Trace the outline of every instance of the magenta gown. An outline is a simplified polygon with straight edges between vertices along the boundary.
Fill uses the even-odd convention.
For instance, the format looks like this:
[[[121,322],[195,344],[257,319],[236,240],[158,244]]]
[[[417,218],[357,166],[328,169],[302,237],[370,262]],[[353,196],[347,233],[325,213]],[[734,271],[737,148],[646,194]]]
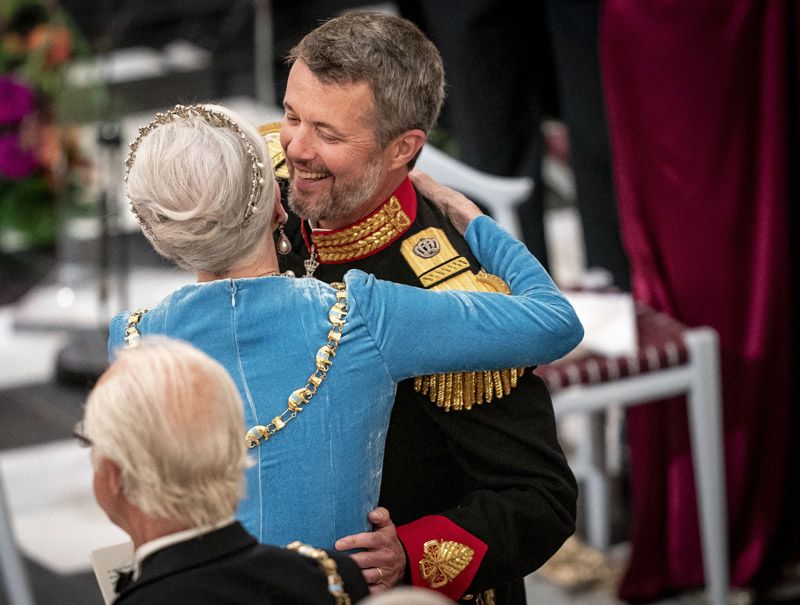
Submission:
[[[601,17],[601,56],[623,240],[630,259],[634,297],[692,326],[711,325],[720,335],[732,584],[750,585],[777,567],[798,537],[797,504],[790,504],[790,491],[798,482],[796,452],[789,440],[794,429],[792,390],[798,387],[790,356],[797,345],[796,303],[792,307],[792,236],[797,223],[790,192],[798,192],[789,170],[797,172],[797,133],[797,41],[798,15],[787,0],[606,0]],[[685,407],[677,400],[668,405],[635,407],[628,415],[633,511],[630,564],[619,591],[622,598],[641,601],[704,584]]]

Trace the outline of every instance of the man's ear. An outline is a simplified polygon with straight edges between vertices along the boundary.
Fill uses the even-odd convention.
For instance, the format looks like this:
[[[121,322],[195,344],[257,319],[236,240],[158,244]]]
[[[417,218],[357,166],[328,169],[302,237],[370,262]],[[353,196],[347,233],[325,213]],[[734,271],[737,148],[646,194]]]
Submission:
[[[427,139],[425,132],[419,129],[412,129],[401,134],[390,143],[390,148],[391,152],[390,157],[391,161],[390,168],[393,169],[399,168],[407,165],[415,158]]]
[[[122,475],[121,470],[118,464],[108,458],[101,458],[100,464],[102,468],[102,472],[106,479],[109,488],[114,495],[120,495],[122,492]]]

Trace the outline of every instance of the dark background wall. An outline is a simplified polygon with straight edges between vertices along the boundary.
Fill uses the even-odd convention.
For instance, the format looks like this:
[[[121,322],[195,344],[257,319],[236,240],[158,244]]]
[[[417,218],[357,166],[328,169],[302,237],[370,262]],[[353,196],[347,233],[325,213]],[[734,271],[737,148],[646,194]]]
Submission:
[[[255,95],[253,76],[254,64],[254,22],[255,0],[60,0],[96,53],[136,46],[159,48],[177,39],[187,40],[212,53],[212,90],[207,92],[212,96]],[[324,20],[344,10],[376,3],[363,0],[305,0],[298,2],[282,0],[271,2],[274,42],[276,99],[282,98],[287,71],[281,62],[286,52],[307,32]]]

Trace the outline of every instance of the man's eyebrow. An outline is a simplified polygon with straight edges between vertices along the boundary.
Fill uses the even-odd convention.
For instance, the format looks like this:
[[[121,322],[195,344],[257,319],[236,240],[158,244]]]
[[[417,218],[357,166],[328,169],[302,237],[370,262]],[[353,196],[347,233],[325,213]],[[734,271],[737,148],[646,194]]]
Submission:
[[[329,123],[322,121],[311,121],[311,124],[315,126],[315,127],[324,128],[331,131],[336,136],[344,137],[344,133],[343,133],[333,125]],[[283,105],[285,110],[294,112],[294,110],[289,102],[284,101]]]

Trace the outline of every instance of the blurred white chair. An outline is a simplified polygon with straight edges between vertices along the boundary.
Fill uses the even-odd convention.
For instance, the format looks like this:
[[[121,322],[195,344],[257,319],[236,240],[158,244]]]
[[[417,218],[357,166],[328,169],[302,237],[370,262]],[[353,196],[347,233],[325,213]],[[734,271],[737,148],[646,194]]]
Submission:
[[[602,431],[591,430],[591,418],[612,404],[625,408],[679,395],[686,395],[692,460],[694,469],[704,569],[709,604],[725,605],[729,586],[726,503],[718,335],[711,327],[688,328],[675,320],[644,305],[637,304],[638,355],[616,357],[587,354],[571,357],[537,368],[536,372],[548,383],[557,417],[579,412],[589,420],[590,430],[584,432],[585,441],[580,444],[573,467],[575,473],[585,484],[583,495],[586,509],[588,542],[600,550],[608,548],[608,490],[601,445]]]
[[[496,221],[517,238],[521,240],[522,234],[520,222],[517,212],[517,206],[530,197],[534,186],[533,178],[527,177],[501,177],[477,170],[426,143],[415,166],[432,176],[438,182],[459,191],[474,201],[478,202],[488,209]]]

